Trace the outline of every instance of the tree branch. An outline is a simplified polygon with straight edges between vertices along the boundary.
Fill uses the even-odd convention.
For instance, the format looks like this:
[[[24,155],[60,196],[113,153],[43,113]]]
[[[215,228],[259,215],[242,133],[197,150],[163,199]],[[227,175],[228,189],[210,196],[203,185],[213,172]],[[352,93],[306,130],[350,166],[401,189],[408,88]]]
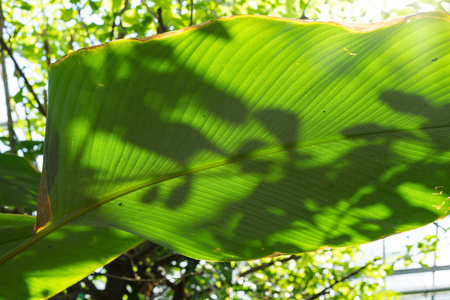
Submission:
[[[369,266],[373,264],[377,261],[381,259],[380,257],[377,257],[363,266],[353,271],[340,279],[335,281],[334,283],[329,286],[324,288],[323,290],[318,293],[304,299],[307,300],[313,300],[318,298],[328,293],[335,285],[348,279],[354,276],[359,273],[365,269]]]
[[[22,78],[24,79],[25,85],[30,93],[33,95],[34,99],[37,104],[37,108],[46,118],[46,110],[40,102],[38,97],[19,65],[15,59],[12,51],[6,44],[4,40],[2,35],[0,35],[0,40],[1,48],[7,51],[9,56],[13,62],[15,66],[15,68]]]
[[[48,26],[48,21],[45,12],[45,7],[41,7],[42,15],[42,26],[43,28],[41,36],[42,40],[43,38],[43,42],[44,46],[43,49],[45,52],[45,56],[48,69],[49,68],[51,63],[50,54],[50,46],[48,38],[48,33],[47,29],[49,25]],[[42,6],[42,2],[40,2],[40,6]]]
[[[114,38],[114,33],[116,25],[116,17],[113,16],[112,26],[109,39],[110,39],[111,42]]]
[[[155,19],[159,22],[157,24],[154,20],[154,22],[156,26],[157,32],[158,34],[163,33],[167,31],[164,25],[163,20],[161,14],[161,8],[158,8],[158,14],[153,11],[148,5],[145,1],[146,0],[141,0],[141,4],[143,4],[147,9],[147,10],[153,17]]]
[[[165,278],[163,279],[148,279],[136,278],[132,278],[124,276],[114,275],[115,274],[101,273],[95,272],[90,275],[95,276],[103,276],[117,279],[125,281],[134,282],[154,282],[163,283],[167,280]]]
[[[305,6],[302,12],[302,14],[300,18],[301,20],[305,20],[309,18],[306,15],[306,10],[308,6],[312,0],[309,0],[306,4],[305,2]]]
[[[8,137],[10,149],[10,152],[14,154],[16,153],[15,144],[15,134],[13,124],[12,116],[11,99],[9,89],[8,79],[6,70],[5,53],[3,46],[0,53],[1,57],[1,61],[2,75],[6,105],[7,113],[7,119]],[[2,7],[2,3],[0,3],[0,31],[1,39],[3,39],[4,19],[3,11]]]
[[[164,24],[162,16],[162,9],[160,6],[157,11],[158,14],[157,17],[159,25],[157,29],[157,32],[158,34],[163,33],[167,31],[167,29]]]
[[[45,55],[46,59],[47,67],[50,67],[51,63],[50,54],[50,45],[47,37],[47,28],[46,26],[43,30],[42,36],[44,40],[44,45]]]
[[[141,0],[141,4],[142,4],[146,7],[148,12],[156,19],[158,19],[158,15],[153,11],[151,9],[145,1],[146,0]]]

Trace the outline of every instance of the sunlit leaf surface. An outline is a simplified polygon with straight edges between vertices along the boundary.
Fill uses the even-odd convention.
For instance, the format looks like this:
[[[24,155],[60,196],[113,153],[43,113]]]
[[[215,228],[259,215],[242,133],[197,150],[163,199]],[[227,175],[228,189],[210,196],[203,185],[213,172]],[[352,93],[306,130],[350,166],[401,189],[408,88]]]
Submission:
[[[296,253],[328,246],[342,246],[363,243],[428,223],[447,214],[449,209],[450,147],[450,17],[442,12],[407,17],[385,24],[345,27],[336,24],[298,21],[246,16],[220,19],[198,27],[145,40],[122,40],[70,54],[52,66],[50,75],[48,120],[44,162],[52,216],[49,224],[36,237],[43,236],[67,223],[124,229],[192,257],[213,260],[232,260],[258,258],[275,253]],[[45,216],[44,206],[37,212]]]

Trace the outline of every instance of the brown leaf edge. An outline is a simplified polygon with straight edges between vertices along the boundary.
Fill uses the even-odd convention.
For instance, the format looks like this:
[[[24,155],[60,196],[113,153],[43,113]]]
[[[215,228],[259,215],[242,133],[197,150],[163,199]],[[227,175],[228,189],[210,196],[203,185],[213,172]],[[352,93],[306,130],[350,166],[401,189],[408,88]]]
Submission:
[[[33,230],[35,234],[41,230],[48,224],[51,219],[51,206],[48,194],[45,164],[42,171],[37,207],[37,216],[35,225]]]
[[[163,39],[189,31],[204,27],[214,22],[220,22],[232,19],[241,18],[247,18],[277,20],[291,23],[306,24],[328,24],[342,27],[350,31],[361,33],[373,31],[382,28],[405,22],[408,22],[414,19],[418,19],[428,17],[439,19],[448,20],[450,16],[450,14],[442,12],[424,12],[406,16],[370,23],[352,23],[340,21],[329,21],[307,20],[293,19],[261,15],[236,15],[223,17],[207,21],[206,22],[188,27],[174,31],[167,32],[147,37],[142,37],[114,40],[98,45],[82,48],[76,51],[67,54],[55,61],[52,65],[56,65],[67,57],[79,52],[99,48],[111,43],[126,42],[134,41],[143,42],[155,39]]]

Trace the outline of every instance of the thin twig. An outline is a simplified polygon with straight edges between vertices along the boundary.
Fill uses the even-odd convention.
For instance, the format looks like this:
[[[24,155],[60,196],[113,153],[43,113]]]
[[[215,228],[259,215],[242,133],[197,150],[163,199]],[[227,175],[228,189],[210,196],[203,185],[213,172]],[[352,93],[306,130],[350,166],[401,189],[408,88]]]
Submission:
[[[27,123],[27,130],[28,128],[27,135],[27,140],[33,141],[32,140],[32,135],[31,124],[30,120],[28,116],[30,112],[28,106],[27,108],[26,103],[29,103],[29,101],[26,97],[24,98],[28,101],[23,103],[23,106],[25,114],[25,119]]]
[[[155,266],[154,267],[167,265],[171,263],[173,261],[175,261],[179,259],[184,258],[184,256],[180,254],[176,253],[172,253],[163,257],[155,262]]]
[[[166,280],[164,279],[161,280],[157,279],[145,279],[139,278],[141,279],[127,277],[123,276],[113,275],[115,274],[101,273],[95,272],[90,275],[95,276],[104,276],[121,280],[133,282],[162,282]]]
[[[153,279],[149,278],[145,279],[140,278],[140,279],[123,276],[113,275],[115,274],[101,273],[95,272],[90,275],[95,276],[104,276],[113,278],[126,281],[135,282],[152,282],[167,285],[168,283],[172,284],[174,284],[165,278],[157,279]],[[180,280],[184,279],[184,278],[196,275],[200,275],[203,273],[201,272],[190,272],[192,273],[185,274],[180,278],[178,279]]]
[[[328,293],[335,285],[348,279],[354,276],[359,273],[363,270],[377,261],[381,259],[382,258],[377,257],[363,266],[357,269],[338,280],[337,280],[332,284],[327,287],[326,287],[321,291],[320,292],[309,297],[305,298],[305,300],[313,300],[318,298]]]
[[[116,26],[116,21],[117,17],[121,18],[122,14],[127,10],[128,10],[129,2],[129,0],[125,0],[124,5],[124,7],[119,11],[118,15],[114,17],[114,11],[113,14],[113,18],[112,27],[110,35],[110,40],[111,42],[114,38],[114,32],[117,25]],[[121,25],[121,19],[119,22],[119,25]]]
[[[276,260],[275,259],[267,263],[264,263],[260,265],[253,267],[246,271],[242,272],[237,276],[239,277],[243,277],[247,275],[274,265],[277,261],[283,263],[293,259],[298,259],[302,257],[298,255],[292,255],[288,257],[288,258]]]
[[[153,21],[155,24],[157,31],[158,34],[166,32],[166,28],[165,28],[161,14],[161,8],[158,9],[158,14],[153,11],[148,5],[145,0],[141,0],[141,3],[146,7],[148,12],[153,16]]]
[[[433,222],[434,225],[438,228],[443,229],[441,230],[446,231],[448,230],[443,227],[437,222]]]
[[[134,256],[127,252],[123,254],[123,255],[129,259],[133,272],[134,278],[138,280],[142,279],[141,278],[134,270],[138,268],[137,267],[133,260]]]
[[[148,5],[145,0],[141,0],[141,3],[146,7],[148,12],[156,19],[158,19],[158,15],[152,10],[151,9]]]
[[[104,273],[95,273],[97,272],[90,274],[93,276],[104,276],[121,280],[125,281],[134,282],[143,282],[143,283],[147,282],[151,283],[151,282],[163,284],[167,284],[167,282],[168,280],[164,278],[158,279],[153,279],[149,278],[145,279],[139,278],[140,279],[134,278],[132,278],[124,276],[120,276],[112,274]]]

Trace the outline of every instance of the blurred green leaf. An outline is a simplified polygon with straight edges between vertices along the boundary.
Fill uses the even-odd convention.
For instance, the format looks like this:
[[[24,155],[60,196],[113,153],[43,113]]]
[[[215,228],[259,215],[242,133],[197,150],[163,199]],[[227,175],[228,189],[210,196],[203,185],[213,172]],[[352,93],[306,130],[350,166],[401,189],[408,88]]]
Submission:
[[[300,1],[300,8],[302,12],[303,12],[303,11],[306,7],[308,5],[309,1],[301,0]]]
[[[110,12],[114,13],[118,12],[123,8],[125,1],[126,0],[102,0],[102,6],[108,10]]]
[[[139,15],[137,11],[137,9],[131,9],[124,12],[121,17],[122,19],[122,25],[126,27],[130,27],[136,24],[139,20]]]
[[[20,3],[20,8],[23,10],[28,10],[26,11],[32,10],[32,6],[29,3],[22,1]]]
[[[32,211],[36,210],[40,179],[40,172],[28,161],[21,157],[5,154],[0,154],[0,206],[25,207],[28,211]]]
[[[66,22],[67,22],[72,19],[73,19],[74,15],[74,11],[71,9],[64,9],[62,10],[61,11],[61,19],[65,21]]]
[[[51,296],[82,279],[88,274],[111,261],[123,252],[139,244],[142,239],[128,233],[117,230],[104,228],[97,228],[86,226],[68,226],[49,235],[30,247],[27,252],[0,266],[0,273],[3,277],[0,281],[0,299],[43,299]],[[33,226],[36,218],[29,216],[0,214],[0,252],[4,253],[19,245],[33,235]]]
[[[88,4],[94,12],[98,10],[100,8],[101,4],[100,2],[89,0]]]
[[[33,228],[35,221],[35,217],[25,215],[5,214],[0,214],[0,247],[8,244],[22,239],[27,238],[33,235]]]
[[[23,98],[22,91],[23,93],[23,88],[21,88],[13,97],[14,101],[16,104],[21,103],[23,102]]]

